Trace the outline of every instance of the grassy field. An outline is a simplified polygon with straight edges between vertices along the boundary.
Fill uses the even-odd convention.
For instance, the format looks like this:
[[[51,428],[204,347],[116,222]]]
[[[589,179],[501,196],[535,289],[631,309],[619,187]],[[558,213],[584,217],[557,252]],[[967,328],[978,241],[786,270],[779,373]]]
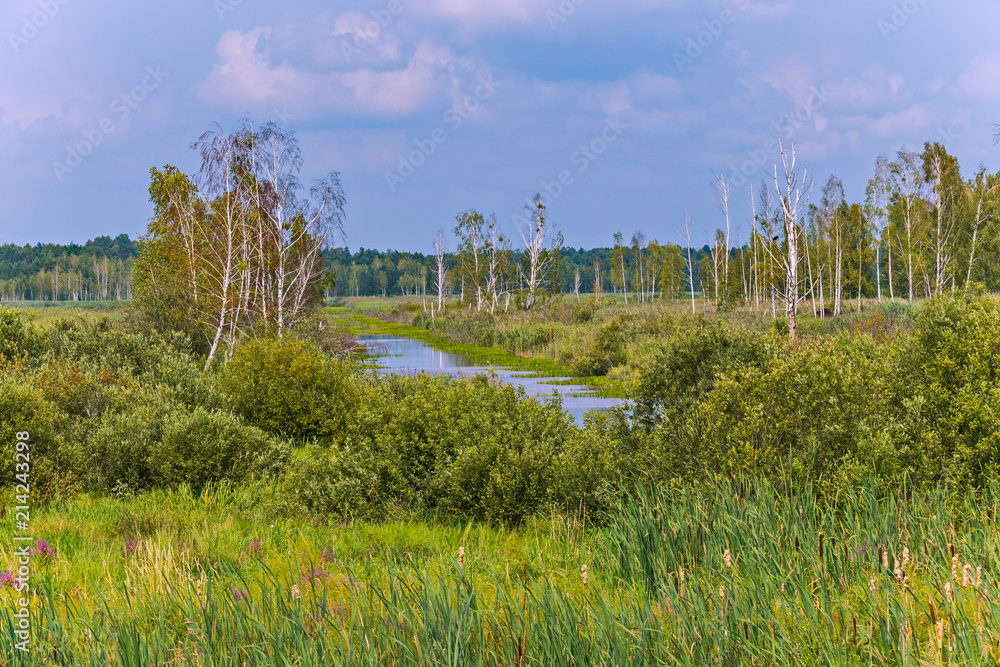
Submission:
[[[103,301],[90,302],[44,301],[16,301],[6,302],[0,305],[14,308],[28,315],[32,322],[41,326],[48,326],[57,321],[64,318],[73,319],[77,318],[92,319],[104,316],[116,319],[122,319],[126,315],[129,302]]]
[[[853,498],[829,499],[803,487],[782,493],[766,483],[746,481],[705,486],[685,485],[625,499],[616,519],[601,527],[554,515],[536,518],[515,532],[465,521],[459,516],[405,516],[380,524],[331,525],[281,517],[281,501],[267,485],[213,488],[202,493],[155,492],[133,499],[79,497],[51,505],[34,518],[35,535],[47,543],[32,559],[32,651],[22,656],[10,647],[14,591],[0,590],[4,664],[395,665],[887,665],[992,664],[1000,654],[998,492],[956,500],[935,493],[881,500],[871,488]],[[4,542],[0,562],[12,561],[12,547]]]

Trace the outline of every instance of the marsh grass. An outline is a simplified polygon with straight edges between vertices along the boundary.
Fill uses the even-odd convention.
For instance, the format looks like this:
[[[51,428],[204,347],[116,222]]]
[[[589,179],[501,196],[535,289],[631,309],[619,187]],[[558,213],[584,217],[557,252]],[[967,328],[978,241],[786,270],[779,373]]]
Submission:
[[[766,481],[713,482],[670,486],[630,494],[604,526],[585,526],[581,519],[550,514],[511,531],[446,516],[412,516],[391,523],[337,525],[272,515],[274,488],[218,486],[196,495],[183,489],[121,500],[82,497],[50,506],[35,520],[36,533],[56,546],[56,557],[32,565],[33,651],[24,657],[12,652],[10,604],[0,614],[0,659],[6,664],[393,665],[945,665],[993,664],[1000,655],[1000,541],[996,526],[1000,488],[957,498],[943,491],[882,496],[873,484],[848,497],[830,498],[810,486],[779,490]],[[0,551],[0,567],[11,561],[11,548]],[[139,544],[127,554],[125,536]]]
[[[69,302],[64,301],[9,301],[2,304],[19,310],[27,314],[31,322],[42,327],[48,327],[59,320],[81,318],[88,321],[104,317],[120,320],[126,317],[130,302],[120,301]]]

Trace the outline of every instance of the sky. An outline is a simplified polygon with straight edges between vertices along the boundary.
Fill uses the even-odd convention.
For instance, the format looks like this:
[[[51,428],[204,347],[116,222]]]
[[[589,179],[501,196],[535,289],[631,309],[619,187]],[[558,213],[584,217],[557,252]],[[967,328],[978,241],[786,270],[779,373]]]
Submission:
[[[993,0],[846,0],[822,3],[791,0],[287,0],[279,3],[262,0],[3,0],[0,9],[0,243],[83,243],[99,235],[143,234],[151,215],[149,169],[171,164],[192,175],[200,168],[191,144],[216,122],[226,131],[248,114],[259,124],[269,120],[295,131],[304,152],[306,181],[338,170],[348,198],[342,246],[429,252],[437,230],[454,228],[456,215],[471,208],[493,214],[515,240],[525,203],[538,191],[547,199],[549,217],[571,247],[609,246],[614,232],[640,232],[663,243],[685,241],[685,214],[690,214],[693,245],[702,245],[724,222],[711,184],[721,173],[734,181],[732,219],[734,243],[749,234],[749,188],[773,176],[779,139],[815,183],[813,202],[831,172],[841,176],[849,200],[861,201],[877,156],[937,140],[959,159],[967,178],[980,166],[1000,170],[1000,147],[993,145],[994,122],[1000,123],[1000,6]]]

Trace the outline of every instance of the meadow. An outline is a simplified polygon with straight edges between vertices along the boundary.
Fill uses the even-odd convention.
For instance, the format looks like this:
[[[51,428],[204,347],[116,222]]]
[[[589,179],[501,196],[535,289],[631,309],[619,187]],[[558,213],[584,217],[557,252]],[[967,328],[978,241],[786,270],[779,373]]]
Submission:
[[[208,370],[189,334],[149,330],[126,309],[48,317],[48,309],[0,310],[0,487],[13,496],[15,435],[28,430],[31,455],[31,652],[15,650],[16,522],[12,511],[0,520],[0,662],[7,664],[363,665],[882,665],[994,664],[1000,656],[997,435],[1000,304],[989,296],[956,296],[911,305],[865,304],[862,313],[800,324],[800,338],[789,342],[775,321],[748,312],[689,312],[690,304],[560,300],[538,315],[488,316],[458,309],[426,319],[419,301],[347,300],[326,313],[326,324],[289,337],[246,341]],[[538,402],[489,379],[377,378],[349,342],[351,327],[382,326],[502,357],[536,372],[599,363],[599,377],[631,396],[633,407],[591,414],[580,428],[553,402]],[[548,339],[529,333],[549,320]]]

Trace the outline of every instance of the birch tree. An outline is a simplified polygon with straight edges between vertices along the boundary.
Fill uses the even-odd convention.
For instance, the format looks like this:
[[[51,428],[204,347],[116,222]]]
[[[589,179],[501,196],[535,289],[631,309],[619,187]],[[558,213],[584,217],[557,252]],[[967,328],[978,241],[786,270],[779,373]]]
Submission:
[[[686,236],[687,258],[688,276],[690,291],[692,310],[692,314],[696,314],[695,286],[694,279],[694,264],[692,252],[691,221],[691,216],[685,211],[685,230]]]
[[[950,273],[955,254],[953,244],[957,217],[956,212],[961,186],[957,160],[948,154],[943,146],[936,142],[926,144],[922,157],[925,182],[932,194],[935,217],[933,232],[934,252],[934,295],[941,295],[949,282],[955,279]]]
[[[723,271],[724,291],[728,299],[729,281],[729,268],[730,260],[729,253],[731,245],[731,229],[730,206],[733,189],[729,177],[724,174],[720,174],[714,183],[714,187],[717,203],[725,219],[724,254],[723,252],[724,262]]]
[[[522,229],[521,236],[524,247],[524,260],[521,270],[523,287],[521,298],[524,309],[530,310],[555,292],[559,275],[561,260],[562,234],[554,232],[553,226],[548,222],[546,215],[546,207],[540,194],[536,194],[531,205],[527,207],[530,222]]]
[[[842,181],[835,175],[831,175],[823,189],[821,204],[819,211],[819,220],[826,237],[834,303],[833,314],[838,317],[841,313],[843,293],[844,275],[845,215],[846,203]]]
[[[224,339],[230,354],[238,337],[274,333],[280,336],[309,316],[320,301],[328,279],[323,251],[343,229],[344,194],[336,171],[314,183],[306,195],[298,177],[303,161],[294,135],[270,123],[257,130],[247,118],[228,136],[217,126],[202,135],[194,145],[202,161],[196,180],[171,167],[151,171],[150,195],[154,203],[154,217],[140,246],[138,300],[147,313],[164,307],[179,318],[192,318],[208,330],[207,365],[218,355]]]
[[[453,231],[459,240],[457,255],[457,271],[464,285],[468,285],[475,290],[477,312],[483,309],[485,302],[484,287],[486,262],[485,258],[486,234],[486,221],[483,215],[475,210],[469,210],[456,217],[457,224]]]
[[[865,212],[872,226],[874,234],[875,257],[877,296],[880,303],[882,302],[881,249],[885,235],[889,225],[891,186],[891,171],[888,159],[884,154],[877,157],[874,176],[869,180],[866,190]],[[890,300],[892,297],[891,244],[889,244],[889,274]]]
[[[777,164],[774,171],[774,185],[784,223],[783,228],[785,251],[780,257],[786,276],[786,283],[784,299],[789,321],[789,338],[795,339],[796,331],[796,314],[799,298],[798,270],[800,261],[799,252],[799,221],[807,204],[810,194],[807,183],[807,173],[804,169],[801,176],[797,170],[795,150],[793,145],[790,157],[782,146],[780,152],[784,174],[779,178]]]
[[[623,235],[618,231],[614,236],[615,245],[612,250],[611,270],[612,278],[612,285],[621,287],[625,298],[625,304],[628,304],[627,260],[627,255],[625,247],[623,243]]]
[[[447,244],[443,230],[439,230],[434,241],[434,268],[436,283],[436,288],[438,301],[437,306],[438,311],[442,311],[445,305],[444,298],[445,293],[448,269],[446,264]]]
[[[905,242],[903,248],[906,254],[908,300],[912,303],[914,299],[915,269],[914,244],[917,239],[917,223],[918,217],[917,205],[921,198],[923,185],[920,157],[916,153],[900,150],[897,154],[897,160],[890,164],[892,178],[893,196],[902,208],[903,233],[905,234]]]

